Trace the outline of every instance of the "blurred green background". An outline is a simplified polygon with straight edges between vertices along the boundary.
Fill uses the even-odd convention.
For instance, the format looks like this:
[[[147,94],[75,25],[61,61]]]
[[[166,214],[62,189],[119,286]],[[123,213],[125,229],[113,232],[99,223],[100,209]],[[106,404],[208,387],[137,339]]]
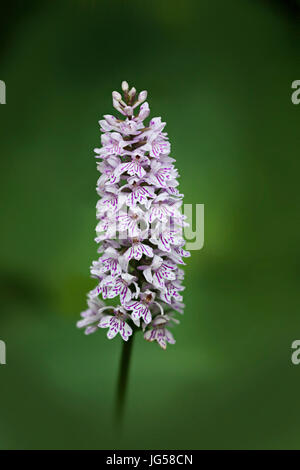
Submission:
[[[1,2],[0,77],[7,85],[7,104],[0,106],[1,301],[0,338],[7,343],[7,365],[0,367],[0,449],[89,449],[93,448],[180,449],[217,449],[300,448],[300,367],[291,364],[291,342],[300,338],[299,285],[299,142],[300,107],[291,103],[291,81],[300,79],[298,2],[231,0],[226,2],[157,0],[149,1],[40,1]],[[111,90],[120,89],[121,80],[148,91],[152,116],[162,116],[167,125],[186,203],[205,203],[205,247],[193,253],[186,266],[185,316],[173,331],[178,343],[164,351],[138,337],[134,349],[123,437],[118,438],[112,419],[121,340],[108,341],[103,331],[87,338],[74,326],[85,306],[86,293],[95,283],[89,279],[89,267],[96,254],[94,239],[97,176],[93,148],[99,145],[98,119],[112,111]]]

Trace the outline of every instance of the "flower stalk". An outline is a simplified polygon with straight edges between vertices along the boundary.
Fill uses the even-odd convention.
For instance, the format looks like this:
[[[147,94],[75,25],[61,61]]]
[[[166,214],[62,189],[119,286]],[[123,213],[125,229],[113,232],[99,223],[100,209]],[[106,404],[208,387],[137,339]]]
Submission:
[[[129,369],[130,369],[132,353],[133,341],[134,343],[135,330],[133,330],[133,333],[128,342],[124,341],[122,345],[121,361],[120,361],[118,382],[117,384],[116,407],[115,406],[116,415],[115,416],[116,424],[120,425],[122,423],[124,411],[125,402],[127,393],[128,385]]]

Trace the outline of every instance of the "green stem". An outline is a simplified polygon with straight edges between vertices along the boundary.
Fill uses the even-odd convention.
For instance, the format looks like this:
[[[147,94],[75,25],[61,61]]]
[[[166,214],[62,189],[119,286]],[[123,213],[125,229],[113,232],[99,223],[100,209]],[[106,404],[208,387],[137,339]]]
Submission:
[[[118,382],[117,386],[116,409],[116,423],[120,426],[122,423],[124,412],[124,408],[128,383],[128,377],[130,365],[130,362],[135,331],[133,329],[133,334],[127,341],[123,341],[121,358],[119,372]]]

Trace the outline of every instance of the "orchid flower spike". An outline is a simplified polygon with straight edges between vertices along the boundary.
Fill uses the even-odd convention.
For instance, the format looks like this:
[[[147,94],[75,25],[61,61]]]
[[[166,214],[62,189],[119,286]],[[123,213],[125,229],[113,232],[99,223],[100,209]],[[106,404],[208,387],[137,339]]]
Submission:
[[[135,331],[141,330],[146,340],[151,342],[156,341],[164,350],[168,344],[174,344],[175,340],[168,328],[179,322],[174,317],[175,313],[183,313],[182,297],[184,272],[177,265],[185,265],[183,259],[191,254],[183,249],[185,242],[182,235],[183,227],[187,225],[181,212],[183,195],[178,192],[178,173],[170,156],[171,149],[167,134],[164,130],[166,123],[159,117],[152,118],[148,124],[144,123],[150,112],[146,90],[137,94],[135,87],[130,88],[127,82],[122,81],[122,94],[116,91],[112,92],[113,106],[122,115],[118,117],[107,115],[99,121],[101,133],[101,147],[95,149],[98,170],[100,174],[97,184],[97,192],[100,198],[96,207],[97,226],[95,239],[99,246],[98,252],[101,256],[91,265],[91,276],[97,280],[97,286],[88,293],[88,309],[81,314],[82,319],[76,324],[80,328],[84,328],[87,335],[108,327],[107,337],[112,340],[118,333],[126,342]],[[109,305],[110,299],[115,299],[114,305]]]

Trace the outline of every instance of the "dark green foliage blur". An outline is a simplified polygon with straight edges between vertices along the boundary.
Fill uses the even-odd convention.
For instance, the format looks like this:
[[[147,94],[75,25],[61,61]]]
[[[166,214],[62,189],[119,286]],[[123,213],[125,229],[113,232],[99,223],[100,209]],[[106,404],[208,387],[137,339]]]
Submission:
[[[7,365],[0,365],[0,449],[78,448],[213,449],[300,448],[300,368],[290,362],[292,340],[300,339],[299,279],[300,270],[299,223],[299,140],[300,106],[291,104],[291,81],[300,79],[298,10],[296,2],[232,0],[226,2],[157,0],[148,1],[68,0],[1,3],[0,79],[7,83],[7,105],[0,105],[1,304],[0,337],[7,345]],[[167,125],[186,203],[205,203],[205,247],[193,253],[186,266],[185,314],[173,332],[178,343],[164,351],[138,337],[135,341],[123,435],[119,440],[112,421],[121,339],[108,341],[103,330],[87,338],[74,326],[85,306],[86,292],[95,285],[89,277],[89,266],[96,257],[95,231],[96,181],[98,177],[93,152],[100,140],[98,121],[103,114],[112,113],[111,90],[119,89],[122,80],[148,92],[152,116],[162,116]]]

